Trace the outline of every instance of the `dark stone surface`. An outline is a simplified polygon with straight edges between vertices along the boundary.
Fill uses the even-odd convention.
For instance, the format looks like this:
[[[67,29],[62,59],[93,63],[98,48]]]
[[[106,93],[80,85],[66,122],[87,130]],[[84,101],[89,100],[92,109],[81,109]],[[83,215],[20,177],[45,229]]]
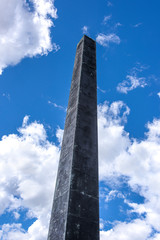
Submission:
[[[48,240],[99,240],[99,206],[98,183],[98,159],[97,126],[97,93],[96,70],[96,42],[86,36],[83,36],[77,47],[72,80],[68,106],[65,126],[58,172],[55,192],[48,236]]]

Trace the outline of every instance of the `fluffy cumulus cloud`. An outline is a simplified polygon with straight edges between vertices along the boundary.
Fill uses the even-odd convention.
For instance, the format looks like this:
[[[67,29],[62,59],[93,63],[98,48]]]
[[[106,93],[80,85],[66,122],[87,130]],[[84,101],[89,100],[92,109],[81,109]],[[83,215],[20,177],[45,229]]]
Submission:
[[[108,240],[106,239],[114,240],[118,239],[123,240],[146,240],[151,231],[151,229],[149,225],[148,225],[143,221],[139,219],[138,219],[134,221],[129,223],[123,223],[117,224],[114,228],[110,230],[105,232],[106,231],[101,231],[101,240]]]
[[[56,44],[51,42],[50,29],[53,24],[52,19],[57,17],[57,11],[54,5],[54,1],[50,0],[7,0],[3,1],[0,1],[0,74],[2,73],[3,69],[10,65],[14,65],[18,63],[22,59],[25,57],[32,57],[40,54],[41,55],[46,54],[50,51],[55,50],[56,52],[59,48]]]
[[[139,78],[138,73],[144,72],[142,71],[148,68],[142,65],[138,64],[137,66],[131,69],[130,74],[127,75],[125,80],[124,80],[120,83],[119,83],[117,87],[117,91],[119,91],[119,92],[127,94],[128,92],[133,90],[137,88],[138,87],[145,88],[143,87],[147,86],[146,78],[144,77],[140,77]]]
[[[137,203],[129,201],[122,194],[121,196],[130,208],[130,212],[137,214],[138,218],[128,222],[122,222],[114,223],[114,226],[110,230],[101,232],[101,240],[105,240],[109,239],[114,240],[118,239],[129,240],[150,240],[159,239],[160,225],[160,206],[159,208],[160,194],[159,188],[160,182],[160,168],[159,164],[160,150],[160,119],[156,119],[146,125],[147,129],[144,140],[130,139],[129,134],[124,129],[124,121],[126,121],[126,117],[129,112],[126,108],[122,108],[122,102],[114,102],[110,106],[106,103],[99,107],[99,149],[100,171],[100,180],[105,182],[107,184],[111,181],[115,181],[121,176],[125,176],[127,183],[133,191],[141,196],[146,200],[142,203]],[[106,201],[110,201],[117,196],[117,191],[113,190],[106,197]],[[116,109],[117,109],[113,115],[113,104],[116,104]],[[124,113],[120,116],[120,110],[124,109]]]
[[[120,40],[119,35],[118,37],[115,33],[107,34],[107,35],[100,33],[96,38],[97,43],[98,43],[103,46],[106,47],[108,47],[110,43],[120,44]]]
[[[105,240],[109,239],[114,240],[118,239],[127,240],[156,240],[160,239],[160,208],[159,204],[160,200],[160,193],[159,189],[160,183],[160,166],[159,162],[160,150],[160,119],[155,119],[146,125],[147,128],[144,139],[131,139],[129,135],[125,130],[125,124],[130,111],[126,104],[121,101],[110,103],[105,102],[98,107],[99,154],[99,163],[100,179],[106,186],[111,182],[118,186],[120,182],[116,180],[125,175],[125,180],[132,191],[144,198],[144,202],[136,202],[132,201],[117,188],[112,189],[105,197],[105,201],[107,204],[117,198],[121,199],[128,207],[129,214],[134,213],[136,217],[131,218],[127,221],[120,222],[114,222],[108,231],[105,227],[105,220],[101,219],[101,240]],[[45,129],[43,125],[37,122],[28,123],[28,117],[26,116],[23,121],[22,127],[19,128],[17,134],[11,134],[7,136],[3,136],[0,142],[0,173],[1,177],[0,182],[0,214],[8,212],[14,216],[15,220],[10,224],[3,224],[0,233],[0,238],[10,240],[15,239],[38,240],[42,240],[46,239],[51,208],[56,173],[59,156],[60,147],[48,141]],[[34,220],[26,232],[24,229],[23,223],[19,220],[24,209],[26,217]],[[61,143],[63,133],[62,129],[57,129],[57,137]]]
[[[0,186],[0,214],[5,214],[6,212],[13,213],[15,220],[19,218],[24,209],[26,209],[26,218],[31,219],[36,219],[26,232],[21,224],[16,224],[16,220],[14,224],[4,224],[0,232],[0,238],[9,240],[16,239],[37,240],[46,239],[48,228],[48,224],[50,216],[56,174],[59,155],[59,148],[47,140],[46,132],[42,124],[35,122],[28,124],[28,117],[26,116],[23,121],[22,127],[18,129],[18,134],[11,134],[2,138],[0,142]],[[57,137],[60,139],[63,132],[58,129]]]
[[[116,157],[120,155],[130,144],[130,140],[128,135],[129,134],[124,131],[124,127],[123,123],[127,121],[127,115],[129,114],[130,110],[122,101],[117,101],[119,102],[114,102],[109,106],[107,102],[101,105],[99,105],[98,111],[99,119],[98,117],[99,145],[99,154],[100,164],[99,168],[100,174],[100,181],[105,180],[105,178],[113,174],[114,174],[113,161],[112,159],[116,159]]]

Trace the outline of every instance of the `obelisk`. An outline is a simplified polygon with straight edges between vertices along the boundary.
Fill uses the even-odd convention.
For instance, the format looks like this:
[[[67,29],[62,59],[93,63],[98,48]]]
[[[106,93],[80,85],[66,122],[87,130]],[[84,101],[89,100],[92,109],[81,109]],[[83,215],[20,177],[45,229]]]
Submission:
[[[50,223],[48,236],[48,240],[99,240],[99,202],[98,179],[98,154],[97,131],[97,97],[96,62],[96,42],[90,38],[84,35],[78,44],[76,54],[73,73],[70,93],[62,145],[58,171]]]

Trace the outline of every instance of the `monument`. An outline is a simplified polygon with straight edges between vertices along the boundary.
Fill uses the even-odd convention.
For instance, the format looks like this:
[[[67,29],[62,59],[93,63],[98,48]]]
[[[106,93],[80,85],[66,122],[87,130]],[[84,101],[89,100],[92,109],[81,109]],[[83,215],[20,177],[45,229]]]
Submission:
[[[78,44],[76,54],[73,73],[70,93],[62,145],[58,171],[50,223],[48,236],[48,240],[99,240],[99,202],[98,179],[98,153],[97,130],[97,94],[96,71],[96,42],[90,38],[84,35]]]

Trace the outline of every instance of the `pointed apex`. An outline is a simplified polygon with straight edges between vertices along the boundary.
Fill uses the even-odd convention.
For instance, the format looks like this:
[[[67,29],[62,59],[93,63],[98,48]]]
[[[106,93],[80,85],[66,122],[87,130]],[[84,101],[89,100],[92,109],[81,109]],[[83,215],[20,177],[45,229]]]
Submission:
[[[84,40],[86,38],[91,40],[94,41],[96,41],[90,37],[86,35],[83,35]]]
[[[86,45],[90,45],[90,44],[92,45],[96,45],[96,41],[89,37],[90,36],[84,35],[83,36],[77,45],[77,49],[79,45],[83,42],[89,43]]]

